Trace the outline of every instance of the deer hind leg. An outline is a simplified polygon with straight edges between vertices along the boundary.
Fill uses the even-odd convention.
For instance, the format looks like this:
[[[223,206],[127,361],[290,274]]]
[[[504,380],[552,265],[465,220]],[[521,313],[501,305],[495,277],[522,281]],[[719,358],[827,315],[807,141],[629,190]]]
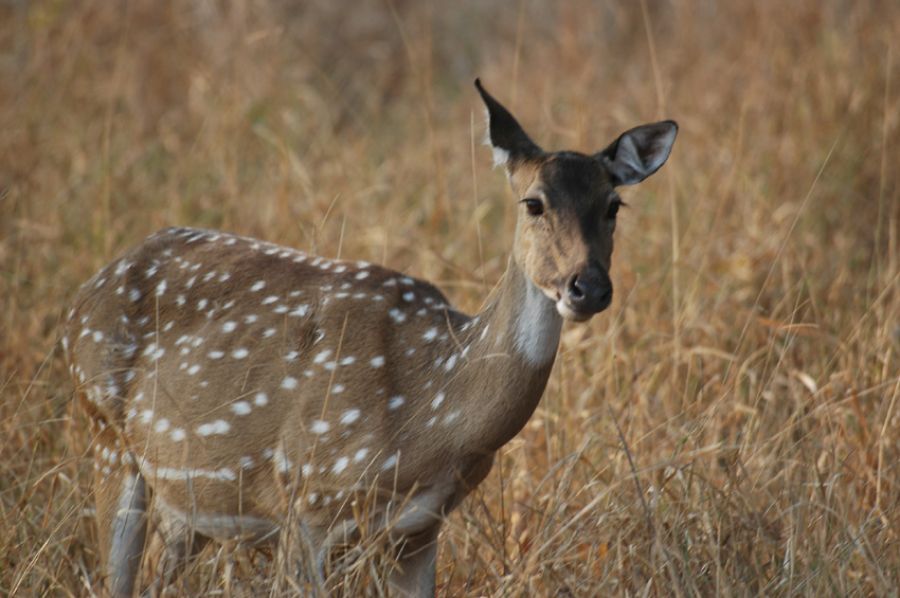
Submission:
[[[397,567],[391,573],[388,582],[393,594],[405,598],[434,597],[436,587],[437,539],[441,524],[437,524],[429,529],[413,537],[406,539],[401,546],[397,561]]]
[[[186,568],[191,557],[201,550],[208,543],[208,538],[194,532],[188,523],[168,509],[158,497],[154,497],[152,504],[152,529],[146,550],[142,575],[146,589],[143,596],[159,596],[165,594],[179,578]],[[185,595],[189,592],[175,591],[176,595]]]
[[[275,567],[279,578],[291,584],[299,583],[304,595],[313,596],[329,596],[325,583],[328,574],[330,543],[332,535],[327,525],[323,525],[318,521],[310,521],[305,519],[293,509],[280,528],[278,535],[275,556]],[[275,587],[279,591],[297,590],[295,585],[291,587]]]
[[[116,597],[132,597],[143,553],[146,528],[146,487],[142,477],[133,465],[111,466],[110,461],[120,456],[104,446],[106,452],[96,457],[97,464],[94,485],[102,571],[105,575],[109,595]]]

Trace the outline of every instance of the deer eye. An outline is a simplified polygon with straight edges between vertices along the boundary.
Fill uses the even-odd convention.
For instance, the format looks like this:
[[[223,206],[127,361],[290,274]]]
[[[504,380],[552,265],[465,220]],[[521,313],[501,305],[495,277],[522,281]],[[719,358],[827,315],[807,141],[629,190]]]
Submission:
[[[610,203],[607,210],[606,218],[613,221],[616,217],[620,207],[624,203],[618,199],[613,199]]]
[[[541,200],[532,198],[524,199],[520,203],[524,203],[528,214],[535,217],[540,216],[544,213],[544,206]]]

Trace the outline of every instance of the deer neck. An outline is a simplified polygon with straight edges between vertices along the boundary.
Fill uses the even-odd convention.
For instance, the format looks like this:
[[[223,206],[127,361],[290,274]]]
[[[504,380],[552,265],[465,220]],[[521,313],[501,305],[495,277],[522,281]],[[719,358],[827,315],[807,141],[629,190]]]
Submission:
[[[554,303],[528,279],[514,259],[510,258],[507,269],[501,281],[495,298],[483,312],[482,320],[497,328],[494,348],[514,357],[528,368],[538,370],[551,368],[557,351],[562,322]]]
[[[557,352],[562,322],[554,304],[526,277],[514,259],[510,259],[508,267],[493,298],[484,310],[473,319],[474,325],[470,338],[476,339],[466,366],[449,385],[458,387],[469,404],[465,410],[466,446],[479,452],[493,453],[522,429],[536,408],[545,388]]]

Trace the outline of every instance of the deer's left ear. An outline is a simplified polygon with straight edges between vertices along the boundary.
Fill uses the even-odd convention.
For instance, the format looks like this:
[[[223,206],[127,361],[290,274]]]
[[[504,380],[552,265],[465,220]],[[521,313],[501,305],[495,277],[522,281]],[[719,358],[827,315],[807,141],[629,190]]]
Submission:
[[[607,148],[594,156],[603,161],[610,173],[614,186],[636,184],[653,174],[664,164],[669,156],[677,134],[678,126],[673,120],[668,120],[636,127],[625,132]]]
[[[476,79],[475,84],[485,104],[487,111],[489,140],[493,150],[494,166],[503,165],[511,173],[517,164],[525,160],[539,156],[542,152],[541,148],[532,141],[509,111],[488,93],[481,84],[480,79]]]

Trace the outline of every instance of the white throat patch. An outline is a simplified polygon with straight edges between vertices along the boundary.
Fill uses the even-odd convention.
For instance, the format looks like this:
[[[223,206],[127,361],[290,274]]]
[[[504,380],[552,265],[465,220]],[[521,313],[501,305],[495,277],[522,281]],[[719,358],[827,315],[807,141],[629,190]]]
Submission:
[[[544,366],[552,360],[558,348],[562,319],[558,313],[554,302],[548,298],[526,278],[526,296],[518,315],[515,334],[515,345],[517,350],[531,366]]]

